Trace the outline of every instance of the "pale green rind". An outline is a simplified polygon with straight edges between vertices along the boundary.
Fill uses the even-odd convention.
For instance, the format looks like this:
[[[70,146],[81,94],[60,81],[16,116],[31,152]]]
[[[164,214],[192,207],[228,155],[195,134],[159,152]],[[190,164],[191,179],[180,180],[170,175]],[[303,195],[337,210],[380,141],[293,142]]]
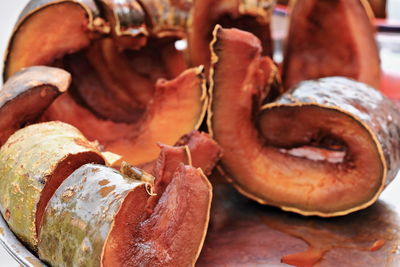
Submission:
[[[49,177],[53,172],[61,161],[70,155],[78,154],[88,152],[99,153],[97,149],[88,142],[77,129],[67,124],[59,122],[51,122],[47,123],[35,124],[22,129],[14,133],[2,147],[0,150],[0,171],[1,175],[0,184],[0,210],[13,232],[26,244],[35,251],[37,245],[36,226],[35,220],[36,216],[37,205],[40,199],[41,193]]]
[[[99,165],[88,164],[83,166],[70,175],[58,189],[49,202],[44,215],[39,244],[39,255],[41,259],[53,266],[101,266],[103,249],[113,225],[114,219],[127,195],[134,190],[146,190],[147,183],[127,178],[114,169]]]

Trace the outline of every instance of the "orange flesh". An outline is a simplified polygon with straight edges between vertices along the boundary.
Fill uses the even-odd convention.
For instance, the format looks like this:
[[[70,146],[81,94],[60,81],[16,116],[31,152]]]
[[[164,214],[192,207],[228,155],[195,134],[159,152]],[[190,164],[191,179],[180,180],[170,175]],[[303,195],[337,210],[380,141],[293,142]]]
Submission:
[[[175,147],[162,145],[160,154],[157,160],[153,166],[153,169],[149,172],[155,177],[157,177],[154,187],[155,192],[157,195],[150,197],[146,210],[151,213],[156,203],[158,202],[166,187],[170,184],[174,174],[179,165],[182,164],[191,165],[190,158],[188,152],[185,147]]]
[[[174,152],[180,154],[188,149],[190,152],[190,160],[186,154],[181,160],[181,162],[191,162],[191,164],[187,164],[197,168],[201,168],[203,172],[207,175],[211,174],[212,171],[218,162],[222,154],[222,150],[218,144],[206,133],[197,131],[194,131],[184,136],[176,143],[174,147],[164,145],[160,145],[161,151],[159,158],[157,160],[140,165],[138,167],[149,173],[154,175],[161,170],[159,170],[161,162],[165,165],[164,161],[167,155]],[[176,163],[175,166],[179,166]]]
[[[88,49],[72,55],[68,55],[60,64],[64,66],[66,70],[70,71],[74,77],[73,81],[72,94],[96,115],[104,119],[110,119],[116,122],[123,122],[130,123],[138,121],[145,111],[146,106],[153,97],[156,83],[159,78],[173,79],[186,69],[186,65],[180,64],[183,60],[183,53],[174,49],[174,39],[150,39],[147,45],[139,50],[121,50],[113,39],[106,38],[94,42]],[[172,65],[170,61],[175,61],[176,65]]]
[[[268,144],[272,147],[301,147],[306,145],[317,146],[323,149],[320,153],[328,152],[333,153],[323,142],[325,137],[339,143],[346,144],[342,147],[346,149],[344,158],[335,164],[330,162],[334,159],[325,156],[325,160],[316,161],[303,157],[295,157],[287,155],[285,161],[281,168],[285,165],[290,166],[284,173],[288,181],[282,177],[273,177],[269,179],[282,179],[286,185],[288,195],[298,196],[307,191],[305,202],[299,205],[329,212],[338,209],[348,209],[371,200],[381,186],[382,174],[383,169],[378,151],[369,133],[354,119],[335,110],[326,109],[311,105],[299,107],[282,107],[264,111],[260,119],[261,130]],[[328,199],[335,199],[334,203]],[[288,177],[296,177],[295,179]]]
[[[194,263],[198,255],[203,242],[207,226],[211,199],[211,187],[208,181],[200,171],[188,166],[184,166],[183,163],[188,163],[189,159],[185,147],[175,147],[163,146],[159,157],[151,172],[156,178],[154,189],[156,195],[152,196],[145,195],[138,198],[134,194],[128,196],[125,200],[115,219],[113,228],[108,238],[103,258],[103,266],[135,266],[139,265],[158,266],[187,266]],[[183,253],[182,248],[185,248]]]
[[[246,15],[240,14],[239,9],[239,1],[213,0],[198,0],[194,2],[194,16],[189,39],[189,46],[191,53],[192,65],[201,65],[209,66],[210,62],[210,53],[209,44],[212,39],[212,29],[218,24],[225,28],[235,27],[243,30],[251,32],[262,40],[263,50],[266,55],[272,56],[272,43],[269,25],[261,24],[256,16]]]
[[[356,79],[369,84],[379,89],[379,58],[374,38],[372,25],[362,5],[359,0],[321,1],[298,0],[295,5],[291,18],[291,25],[283,70],[283,78],[286,88],[290,88],[301,81],[331,76],[343,76]]]
[[[40,199],[37,205],[36,220],[36,228],[38,237],[40,233],[42,219],[46,206],[50,199],[61,184],[70,174],[83,165],[89,163],[104,164],[104,160],[96,153],[92,152],[87,152],[74,155],[70,155],[61,162],[58,165],[52,174],[48,179],[45,186],[42,191]]]
[[[202,116],[204,111],[204,106],[206,103],[205,95],[203,95],[203,81],[199,78],[196,70],[192,69],[186,71],[176,79],[172,81],[166,81],[162,80],[157,83],[155,95],[153,101],[150,105],[148,113],[149,115],[145,122],[143,122],[142,129],[139,135],[134,139],[120,139],[105,145],[107,150],[124,156],[125,160],[133,164],[139,164],[151,161],[157,157],[159,150],[156,144],[158,142],[169,145],[173,145],[182,135],[198,127],[199,120]]]
[[[66,69],[73,74],[72,94],[76,100],[102,119],[108,119],[118,122],[134,123],[138,121],[143,115],[146,106],[153,96],[156,81],[160,78],[171,79],[176,77],[187,68],[183,52],[177,50],[174,46],[176,39],[170,38],[149,39],[143,48],[136,50],[130,50],[120,47],[117,40],[106,37],[99,39],[100,35],[88,28],[89,19],[87,11],[79,4],[69,2],[53,4],[41,9],[26,17],[16,31],[10,43],[10,53],[7,58],[5,79],[9,77],[14,73],[24,67],[35,65],[52,65]]]
[[[8,55],[5,73],[6,78],[25,67],[37,65],[50,65],[55,59],[60,58],[65,54],[77,51],[89,45],[90,41],[90,37],[86,31],[88,20],[86,12],[81,6],[71,2],[65,2],[49,6],[30,16],[27,22],[23,23],[23,27],[19,27],[18,31],[11,41],[12,47],[9,47],[11,53]],[[55,35],[42,33],[58,33]]]
[[[101,143],[108,143],[120,138],[133,138],[138,134],[141,127],[139,123],[134,124],[120,123],[116,123],[110,120],[103,120],[99,118],[87,109],[77,103],[70,94],[66,93],[57,98],[42,116],[41,121],[55,121],[57,120],[65,122],[75,126],[85,135],[85,137],[92,141],[97,140]]]
[[[32,116],[38,117],[42,114],[52,101],[57,97],[59,93],[51,87],[47,86],[39,86],[39,87],[24,93],[16,97],[11,101],[5,104],[0,110],[0,144],[4,144],[9,137],[15,132],[22,127],[29,121],[33,121],[37,118],[32,118]],[[29,110],[31,115],[27,116],[27,110]]]
[[[138,233],[130,242],[130,249],[126,251],[126,255],[130,255],[127,265],[132,266],[142,265],[149,266],[190,266],[194,264],[199,254],[204,239],[208,221],[208,213],[211,201],[211,197],[210,186],[207,180],[200,171],[188,166],[181,165],[175,173],[170,184],[166,187],[165,191],[154,208],[154,212],[143,222],[140,225]]]
[[[126,254],[127,246],[135,235],[137,231],[137,227],[143,218],[144,208],[149,196],[145,190],[135,190],[130,192],[121,205],[121,207],[114,219],[114,224],[105,244],[102,262],[104,267],[122,266],[126,266],[126,260],[128,259],[128,255]]]
[[[206,175],[210,175],[215,166],[222,155],[222,150],[218,144],[206,133],[202,132],[194,131],[191,133],[186,135],[180,139],[176,145],[185,145],[189,148],[191,156],[191,165],[197,168],[201,168]]]
[[[116,122],[124,122],[128,123],[138,121],[143,114],[145,106],[151,97],[153,89],[153,85],[148,82],[147,87],[140,86],[136,87],[129,80],[129,83],[122,78],[130,76],[117,77],[109,70],[113,70],[117,67],[105,61],[105,56],[97,50],[101,49],[101,44],[106,42],[98,41],[87,50],[68,56],[64,60],[66,69],[71,72],[73,79],[71,90],[71,94],[80,104],[88,109],[97,116],[102,119],[109,119]],[[125,85],[130,83],[131,87],[143,89],[146,94],[138,94],[137,99],[132,95],[128,93],[129,87]],[[120,71],[120,76],[124,75],[123,71]]]
[[[89,19],[85,9],[76,3],[68,2],[50,5],[37,11],[24,19],[15,33],[11,43],[6,72],[6,77],[23,67],[34,65],[53,65],[67,69],[73,74],[72,85],[69,91],[54,102],[40,120],[45,121],[58,120],[74,125],[92,141],[98,140],[107,150],[123,155],[123,159],[133,164],[138,164],[156,159],[158,153],[157,142],[173,145],[182,135],[195,129],[204,115],[204,108],[206,104],[206,96],[204,91],[204,80],[199,69],[189,70],[182,76],[175,78],[187,68],[182,51],[178,51],[174,46],[176,38],[149,38],[146,45],[138,50],[128,50],[121,47],[117,41],[108,37],[102,37],[88,29]],[[162,79],[175,79],[169,82]]]
[[[258,69],[261,48],[258,40],[250,34],[233,30],[219,30],[216,44],[218,60],[215,67],[211,123],[214,137],[224,150],[222,161],[223,166],[233,178],[238,187],[247,195],[257,200],[282,207],[290,207],[311,213],[316,211],[327,214],[348,209],[370,200],[381,184],[382,167],[378,152],[369,133],[353,119],[341,113],[332,110],[320,108],[276,109],[277,116],[264,116],[260,122],[261,128],[267,137],[266,141],[260,134],[253,122],[254,118],[253,110],[259,108],[253,99],[263,87],[262,79],[257,79],[260,73],[267,70]],[[346,160],[343,164],[333,164],[292,156],[287,153],[281,153],[278,148],[292,148],[298,146],[311,145],[312,134],[321,131],[341,138],[348,148],[351,161]],[[333,130],[330,125],[336,125]],[[322,120],[315,120],[317,116]],[[236,77],[231,79],[225,77]]]
[[[145,116],[137,124],[117,123],[107,120],[102,120],[83,107],[75,103],[73,99],[67,95],[60,96],[46,112],[42,118],[43,121],[58,120],[63,121],[71,124],[80,129],[89,140],[97,140],[104,146],[106,150],[123,156],[123,160],[135,165],[147,162],[156,158],[159,152],[156,142],[160,142],[164,144],[173,145],[181,136],[197,127],[198,122],[202,116],[206,100],[203,94],[203,81],[197,69],[191,69],[186,71],[179,77],[172,81],[167,81],[161,80],[157,83],[154,98],[149,106]]]
[[[174,51],[168,43],[165,49],[154,48],[160,51],[159,57],[154,58],[154,51],[126,51],[127,58],[121,56],[112,42],[106,39],[95,42],[93,46],[100,44],[102,56],[98,57],[98,47],[91,51],[92,46],[82,53],[84,47],[88,47],[91,37],[86,31],[87,22],[86,13],[72,3],[49,6],[31,17],[26,25],[32,26],[28,32],[23,26],[15,36],[7,74],[11,74],[21,67],[35,64],[62,65],[72,69],[82,67],[81,62],[75,65],[75,60],[84,54],[89,57],[86,62],[95,66],[85,77],[78,77],[80,70],[76,71],[75,77],[92,86],[93,71],[102,81],[101,86],[107,87],[103,103],[92,102],[101,92],[96,95],[91,91],[99,88],[74,86],[70,92],[59,97],[42,117],[42,120],[61,120],[82,126],[80,130],[95,140],[103,138],[102,144],[111,151],[121,149],[125,159],[137,164],[134,159],[146,162],[158,154],[157,142],[174,144],[179,137],[197,127],[203,114],[206,102],[203,80],[199,69],[190,69],[173,81],[158,80],[157,84],[148,90],[155,90],[149,94],[145,89],[132,88],[126,76],[134,76],[139,85],[148,89],[149,80],[153,83],[159,78],[173,78],[186,68],[182,53]],[[158,198],[156,202],[146,202],[148,195],[143,189],[141,194],[128,194],[118,214],[104,250],[103,261],[104,266],[129,265],[136,261],[126,253],[128,244],[131,250],[136,250],[136,244],[156,240],[156,245],[165,246],[161,252],[167,255],[176,254],[173,258],[149,258],[153,252],[158,254],[158,250],[143,254],[134,255],[137,263],[167,261],[174,265],[192,265],[198,256],[207,228],[211,198],[210,184],[200,171],[188,166],[181,166],[170,173],[162,189],[158,190]],[[124,116],[114,116],[113,109],[108,107],[108,114],[98,114],[102,109],[101,104],[108,104],[106,97],[111,90],[115,108],[132,101],[131,94],[139,94],[133,99],[145,105],[151,100],[145,115],[132,118],[122,118],[125,122],[115,121]],[[80,162],[71,162],[67,158],[49,179],[49,185],[45,188],[38,207],[37,222],[41,221],[46,203],[54,191],[71,170],[77,168]],[[145,203],[155,210],[142,225],[142,229],[133,228],[143,219],[143,208]],[[43,45],[36,45],[37,36],[44,36],[49,46],[43,53],[35,54]],[[160,58],[165,61],[165,70],[158,72]],[[115,71],[126,66],[135,71]],[[58,33],[53,36],[47,36],[41,32]],[[136,232],[139,240],[131,240]],[[144,76],[155,75],[141,79],[135,74]],[[174,227],[173,236],[169,230]],[[81,96],[88,97],[84,102]],[[62,20],[69,23],[57,23]],[[180,251],[184,246],[185,252]],[[50,24],[54,27],[45,27]],[[66,19],[66,14],[71,15]]]

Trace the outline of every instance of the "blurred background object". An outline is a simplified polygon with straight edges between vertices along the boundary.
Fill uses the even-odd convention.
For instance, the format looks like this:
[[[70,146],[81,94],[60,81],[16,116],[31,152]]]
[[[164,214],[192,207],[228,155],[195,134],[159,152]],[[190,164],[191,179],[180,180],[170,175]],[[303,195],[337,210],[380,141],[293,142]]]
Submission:
[[[386,18],[388,14],[391,19],[400,19],[400,0],[368,0],[373,10],[376,17],[379,18]],[[278,5],[288,5],[288,3],[292,0],[277,0]]]
[[[278,0],[277,3],[281,5],[288,5],[289,1],[290,0]]]
[[[400,0],[387,0],[387,10],[388,18],[392,20],[395,20],[400,21]]]
[[[373,10],[376,17],[379,18],[386,18],[387,15],[386,8],[387,1],[385,0],[368,0]]]

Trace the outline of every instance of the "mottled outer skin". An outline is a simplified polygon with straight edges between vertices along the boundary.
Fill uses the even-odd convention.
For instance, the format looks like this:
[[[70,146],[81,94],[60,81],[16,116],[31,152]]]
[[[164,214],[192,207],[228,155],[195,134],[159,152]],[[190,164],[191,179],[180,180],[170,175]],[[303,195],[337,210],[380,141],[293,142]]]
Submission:
[[[160,38],[165,37],[178,37],[183,38],[185,35],[193,0],[138,0],[144,8],[147,14],[148,19],[151,25],[152,31],[151,29],[152,34]]]
[[[118,0],[99,0],[105,8],[108,14],[107,20],[112,24],[117,35],[128,35],[135,36],[140,34],[151,35],[161,38],[164,37],[173,37],[182,38],[185,36],[188,19],[192,4],[192,0]],[[113,13],[114,19],[109,15]]]
[[[176,34],[181,35],[185,33],[190,11],[191,12],[192,0],[117,0],[55,0],[31,0],[24,9],[20,15],[14,31],[32,14],[47,6],[57,4],[63,2],[75,2],[81,5],[88,11],[88,15],[94,19],[101,16],[99,9],[105,7],[113,11],[117,22],[118,33],[120,25],[122,29],[144,24],[145,22],[149,22],[153,34],[159,37],[174,35]],[[89,25],[89,29],[95,28],[92,20]],[[244,2],[255,2],[251,0],[241,0]]]
[[[291,106],[314,105],[338,110],[348,115],[357,121],[370,131],[370,133],[376,142],[376,146],[381,148],[383,165],[386,164],[387,172],[386,177],[383,177],[385,182],[383,186],[387,186],[395,177],[400,167],[400,112],[393,102],[388,99],[375,89],[367,85],[348,78],[340,77],[330,77],[316,80],[302,82],[298,85],[283,95],[274,103],[265,105],[264,110],[279,106]]]
[[[102,7],[105,7],[113,11],[116,19],[116,33],[121,33],[122,28],[127,28],[140,25],[150,22],[151,32],[158,37],[174,35],[183,35],[186,31],[186,27],[193,0],[118,0],[99,0],[97,3],[93,0],[31,0],[20,15],[18,25],[32,13],[46,6],[68,1],[77,3],[85,7],[93,18],[100,17],[99,7],[98,4],[101,3]],[[131,32],[132,36],[143,32],[143,31]],[[245,2],[254,2],[250,0],[243,0]],[[89,25],[89,29],[94,27]],[[104,17],[103,19],[108,19]]]
[[[147,30],[145,26],[146,18],[145,12],[139,2],[135,0],[122,0],[117,1],[113,0],[100,0],[101,4],[104,8],[107,19],[112,25],[114,33],[119,36],[122,35],[131,35],[133,36],[141,34],[147,35]]]
[[[241,14],[249,14],[258,15],[257,18],[260,22],[265,24],[270,23],[272,16],[273,9],[275,5],[276,0],[239,0],[239,10]]]
[[[88,17],[88,34],[93,33],[110,34],[110,23],[113,28],[112,30],[117,36],[126,35],[134,36],[150,34],[158,38],[166,37],[181,38],[185,37],[191,8],[192,4],[192,0],[121,0],[100,0],[96,1],[92,0],[31,0],[21,13],[15,26],[6,51],[4,59],[4,64],[3,81],[7,80],[10,76],[8,68],[10,55],[13,49],[14,38],[26,22],[28,22],[30,17],[48,6],[69,2],[75,3],[85,9]],[[105,14],[100,13],[100,9],[106,10]],[[97,37],[97,34],[92,35]]]
[[[59,162],[70,155],[93,151],[92,152],[99,153],[95,146],[88,142],[77,129],[67,124],[59,122],[51,122],[47,123],[35,124],[24,128],[14,133],[0,149],[0,171],[1,175],[0,184],[0,210],[2,214],[15,234],[26,244],[35,251],[37,245],[36,226],[35,222],[37,206],[43,189],[49,176],[53,173]]]
[[[146,190],[146,183],[133,180],[123,176],[115,170],[101,165],[87,164],[78,169],[67,178],[58,189],[48,204],[43,219],[43,223],[39,241],[39,257],[53,266],[101,266],[101,258],[104,245],[111,230],[114,219],[128,193],[134,190]]]

